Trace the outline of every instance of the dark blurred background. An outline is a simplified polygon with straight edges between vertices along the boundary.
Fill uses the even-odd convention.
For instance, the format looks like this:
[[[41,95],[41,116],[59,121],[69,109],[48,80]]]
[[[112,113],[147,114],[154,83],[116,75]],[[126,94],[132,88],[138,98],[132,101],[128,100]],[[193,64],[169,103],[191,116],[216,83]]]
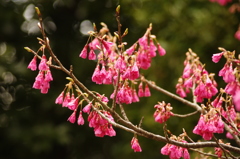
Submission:
[[[81,59],[78,56],[88,37],[86,31],[91,30],[91,24],[96,22],[97,28],[101,29],[100,22],[106,22],[112,33],[117,30],[117,26],[114,14],[117,5],[121,4],[121,18],[123,29],[129,28],[129,33],[124,40],[130,46],[143,35],[150,22],[153,26],[152,34],[156,35],[158,40],[168,53],[163,57],[157,57],[153,59],[152,66],[149,70],[143,71],[147,78],[154,81],[160,86],[175,93],[175,86],[179,77],[182,73],[185,54],[190,48],[199,55],[202,62],[206,64],[207,71],[217,73],[222,67],[225,61],[221,60],[217,65],[210,61],[212,54],[219,52],[217,48],[220,46],[230,50],[240,51],[239,41],[234,38],[234,34],[238,29],[240,14],[233,14],[228,11],[229,5],[223,7],[216,3],[211,3],[207,0],[101,0],[0,0],[0,131],[0,159],[25,159],[29,158],[36,159],[44,158],[59,159],[102,159],[137,158],[141,159],[150,158],[169,158],[160,154],[160,149],[166,144],[138,137],[143,150],[141,153],[134,153],[130,146],[130,142],[133,134],[117,129],[117,137],[96,138],[92,129],[88,127],[88,122],[83,126],[72,124],[67,121],[72,112],[53,103],[67,82],[66,75],[57,70],[52,70],[54,80],[47,95],[43,95],[37,90],[31,88],[37,73],[26,68],[33,56],[23,49],[26,45],[36,51],[40,47],[36,38],[41,36],[37,26],[37,17],[33,7],[39,7],[42,13],[47,34],[50,40],[51,45],[55,53],[67,68],[73,63],[75,75],[92,90],[98,91],[109,96],[113,91],[111,86],[97,85],[91,81],[91,76],[96,64],[95,62]],[[142,127],[155,133],[163,134],[162,125],[155,122],[152,116],[154,111],[153,106],[159,101],[171,102],[174,113],[186,113],[194,110],[152,89],[152,98],[142,98],[140,103],[124,106],[130,118],[136,125],[144,115]],[[173,117],[168,122],[168,128],[174,135],[179,135],[184,127],[195,141],[202,138],[191,133],[198,120],[199,114],[191,118],[181,119]],[[216,135],[220,138],[225,138],[225,135]]]

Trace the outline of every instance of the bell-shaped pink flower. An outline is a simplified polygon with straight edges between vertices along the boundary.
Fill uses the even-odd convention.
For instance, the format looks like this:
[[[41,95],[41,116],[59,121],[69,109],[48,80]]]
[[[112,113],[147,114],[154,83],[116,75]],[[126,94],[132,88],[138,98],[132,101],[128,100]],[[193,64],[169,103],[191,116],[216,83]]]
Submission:
[[[126,50],[126,52],[129,56],[132,55],[137,45],[136,43],[134,44],[129,48]]]
[[[154,43],[152,39],[150,39],[149,42],[149,49],[148,49],[150,57],[155,57],[156,56],[156,52],[157,48]]]
[[[82,111],[80,111],[77,122],[78,125],[84,125],[84,119],[82,115]]]
[[[143,90],[143,86],[142,81],[139,85],[138,90],[138,96],[140,97],[144,97],[145,95]]]
[[[165,49],[158,43],[157,45],[157,49],[160,56],[164,56],[166,53]]]
[[[67,121],[72,122],[70,123],[75,123],[76,119],[76,111],[74,111],[70,116]]]
[[[67,92],[65,95],[62,105],[62,107],[67,107],[67,105],[71,100],[70,92]]]
[[[96,60],[96,55],[93,49],[91,47],[88,57],[89,60]]]
[[[85,106],[82,111],[85,113],[88,113],[89,114],[91,110],[92,106],[92,103],[91,102]]]
[[[47,60],[45,55],[43,53],[42,58],[38,67],[39,70],[43,71],[47,71],[49,68],[47,64]]]
[[[45,81],[49,81],[47,82],[53,81],[53,79],[50,69],[48,69],[45,75]]]
[[[62,104],[63,102],[64,92],[63,90],[57,98],[56,97],[55,103],[58,104]]]
[[[135,79],[139,78],[139,69],[136,62],[135,62],[132,67],[130,72],[129,79],[131,80],[135,80]]]
[[[141,152],[142,150],[139,143],[137,138],[133,137],[131,141],[131,147],[134,151],[135,152]]]
[[[101,66],[97,65],[92,76],[92,81],[97,83],[98,84],[102,84],[103,80],[100,72],[100,67]]]
[[[88,49],[88,45],[86,44],[83,49],[79,55],[79,57],[83,58],[84,59],[88,58],[87,57]]]
[[[213,53],[212,60],[214,63],[218,63],[221,58],[223,54],[223,52],[214,54]]]
[[[32,69],[30,70],[35,71],[37,68],[37,56],[34,56],[30,63],[29,64],[27,68]]]
[[[150,97],[151,95],[150,89],[149,88],[147,84],[145,85],[144,94],[145,97]]]

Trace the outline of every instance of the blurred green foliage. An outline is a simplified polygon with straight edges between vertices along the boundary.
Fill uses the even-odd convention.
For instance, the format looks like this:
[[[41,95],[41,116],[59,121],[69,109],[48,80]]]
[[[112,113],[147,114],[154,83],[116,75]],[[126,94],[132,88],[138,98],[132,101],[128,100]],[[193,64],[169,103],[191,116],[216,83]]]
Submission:
[[[185,53],[190,48],[199,55],[209,72],[218,72],[224,63],[222,60],[218,65],[211,62],[211,54],[218,52],[217,48],[220,46],[230,50],[240,51],[239,42],[234,37],[234,33],[238,29],[239,15],[229,13],[228,8],[220,6],[216,3],[211,3],[207,0],[161,0],[155,1],[145,0],[42,0],[0,0],[0,110],[0,159],[45,158],[64,158],[73,159],[84,158],[88,159],[119,158],[165,158],[160,153],[160,148],[166,144],[138,137],[143,150],[143,153],[134,153],[130,147],[130,141],[133,135],[117,129],[117,136],[100,138],[95,137],[92,129],[87,126],[77,126],[66,121],[72,112],[54,103],[55,99],[62,90],[67,82],[63,73],[58,71],[52,71],[54,80],[51,84],[51,89],[47,95],[43,95],[37,90],[31,88],[37,73],[31,71],[26,68],[33,56],[22,48],[26,46],[36,50],[40,47],[36,38],[41,36],[37,26],[37,17],[34,11],[35,6],[39,7],[44,18],[44,24],[53,50],[67,68],[72,64],[77,77],[92,90],[109,95],[113,92],[111,86],[95,85],[90,79],[96,63],[78,58],[79,53],[86,42],[88,37],[80,32],[84,21],[95,23],[100,30],[100,22],[105,22],[112,32],[118,30],[114,15],[116,6],[121,4],[121,17],[123,29],[129,28],[129,33],[124,40],[130,46],[143,35],[150,22],[153,26],[152,34],[156,35],[158,40],[168,53],[164,57],[154,57],[151,69],[143,71],[147,78],[154,81],[160,86],[175,93],[175,85],[182,72]],[[193,111],[192,109],[162,94],[152,90],[152,98],[142,98],[140,103],[125,106],[126,111],[132,121],[137,125],[143,115],[144,117],[142,127],[155,133],[163,134],[161,125],[155,122],[152,116],[154,111],[153,106],[159,101],[164,100],[171,103],[174,108],[173,111],[180,114]],[[196,140],[201,138],[192,134],[192,130],[197,122],[199,115],[184,119],[172,117],[168,122],[168,128],[174,135],[179,135],[184,127],[192,138]],[[222,139],[225,135],[217,135]]]

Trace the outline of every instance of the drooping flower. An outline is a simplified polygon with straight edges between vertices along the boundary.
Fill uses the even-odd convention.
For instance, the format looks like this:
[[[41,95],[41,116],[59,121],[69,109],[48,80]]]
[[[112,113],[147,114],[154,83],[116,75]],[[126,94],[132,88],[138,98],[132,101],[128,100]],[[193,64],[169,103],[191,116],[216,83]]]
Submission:
[[[137,138],[135,137],[133,137],[131,141],[131,147],[134,151],[135,152],[141,152],[142,150]]]
[[[74,123],[75,123],[76,119],[76,111],[73,111],[73,112],[68,119],[69,122]]]
[[[129,78],[130,80],[134,80],[138,78],[139,76],[139,69],[136,62],[135,62],[132,67],[129,73]]]
[[[151,95],[150,89],[149,88],[147,84],[145,84],[144,95],[146,97],[150,97]]]
[[[92,106],[92,102],[89,103],[84,107],[82,111],[85,113],[88,113],[89,114],[91,110]]]
[[[45,55],[43,53],[42,58],[38,67],[39,70],[43,71],[47,71],[49,68],[47,64],[47,60]]]
[[[92,76],[92,81],[97,83],[98,84],[102,84],[103,80],[100,72],[100,67],[101,66],[97,65]]]
[[[126,50],[126,52],[129,56],[132,55],[137,45],[136,43],[134,44],[129,48]]]
[[[82,111],[80,111],[77,122],[78,125],[84,125],[84,119],[82,115]]]
[[[58,104],[62,104],[63,102],[64,95],[64,91],[63,90],[57,98],[56,97],[55,103]]]
[[[164,56],[166,53],[165,49],[158,43],[157,46],[158,52],[160,56]]]
[[[30,63],[29,64],[27,68],[32,69],[30,70],[35,71],[37,68],[37,56],[34,56]]]
[[[86,44],[83,49],[79,55],[79,57],[83,58],[84,59],[88,58],[87,57],[88,49],[88,45]]]
[[[214,63],[218,63],[222,56],[224,52],[219,53],[213,54],[212,59],[212,60]]]
[[[93,49],[91,47],[90,50],[88,57],[89,60],[96,60],[96,55]]]
[[[145,94],[144,93],[142,81],[139,85],[138,90],[138,96],[140,97],[144,97]]]

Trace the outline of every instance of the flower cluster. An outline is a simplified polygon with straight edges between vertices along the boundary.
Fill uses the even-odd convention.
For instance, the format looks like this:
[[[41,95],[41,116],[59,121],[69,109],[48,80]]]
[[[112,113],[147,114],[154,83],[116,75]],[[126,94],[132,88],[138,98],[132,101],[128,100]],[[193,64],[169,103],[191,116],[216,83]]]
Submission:
[[[37,68],[37,56],[35,55],[29,64],[27,68],[31,69],[33,71],[37,70],[38,67],[39,71],[39,72],[35,79],[35,81],[33,85],[33,88],[42,90],[41,91],[41,93],[45,94],[48,93],[48,89],[50,88],[50,81],[53,81],[53,78],[49,67],[47,63],[47,59],[45,55],[43,54],[41,58],[40,64],[39,64]]]
[[[186,53],[186,59],[184,62],[185,68],[184,66],[183,75],[179,78],[178,82],[176,86],[176,93],[182,97],[184,97],[188,96],[185,94],[190,93],[190,89],[194,90],[193,91],[193,94],[196,98],[196,102],[202,102],[204,98],[209,99],[213,96],[217,94],[218,91],[216,87],[217,87],[216,81],[214,79],[214,74],[209,74],[205,69],[203,64],[199,61],[199,57],[191,50],[188,50],[190,51]]]
[[[62,91],[55,101],[56,104],[60,104],[64,107],[66,107],[71,110],[73,110],[73,113],[69,116],[68,121],[72,123],[75,123],[77,119],[77,124],[79,125],[83,125],[85,121],[84,120],[82,113],[83,112],[87,114],[88,114],[88,118],[89,126],[90,127],[94,128],[94,132],[96,137],[102,137],[106,135],[109,136],[115,136],[116,134],[115,130],[113,129],[112,124],[110,124],[108,120],[115,122],[114,121],[114,120],[110,113],[104,110],[99,110],[99,112],[106,118],[104,118],[95,110],[91,108],[95,107],[97,110],[100,106],[98,102],[92,103],[94,102],[90,102],[82,109],[83,108],[81,107],[77,118],[77,111],[80,104],[82,106],[82,104],[83,100],[79,101],[81,95],[78,95],[76,98],[73,92],[72,86],[72,82],[70,82],[66,85],[67,91]],[[107,103],[108,101],[107,97],[104,96],[97,93],[98,98],[102,101],[102,102]]]
[[[233,100],[233,102],[237,111],[240,111],[240,90],[239,77],[239,73],[238,69],[240,61],[240,60],[235,58],[235,52],[226,51],[225,49],[221,48],[219,49],[223,52],[219,53],[213,54],[212,59],[212,61],[216,63],[220,60],[223,55],[227,60],[223,68],[219,71],[218,75],[222,77],[225,83],[227,83],[226,87],[224,88],[224,92],[232,96]]]
[[[97,64],[92,76],[92,81],[98,84],[113,84],[115,87],[117,84],[119,89],[111,95],[111,98],[114,98],[117,92],[116,98],[117,103],[124,103],[129,104],[133,102],[138,102],[140,97],[147,96],[151,96],[148,86],[146,85],[144,94],[143,92],[142,85],[140,82],[138,94],[136,92],[135,84],[137,84],[137,80],[140,76],[140,69],[148,69],[151,65],[152,58],[156,56],[157,52],[161,57],[167,53],[158,42],[153,42],[157,40],[154,35],[151,35],[151,25],[147,30],[143,37],[139,38],[137,42],[133,44],[130,48],[124,50],[125,44],[124,42],[121,47],[116,45],[115,39],[111,36],[109,36],[108,28],[104,25],[99,33],[94,32],[90,32],[90,35],[96,37],[91,42],[85,45],[79,56],[82,58],[87,58],[87,56],[89,60],[97,60]]]
[[[172,159],[180,159],[182,157],[185,159],[190,159],[190,156],[187,148],[180,147],[175,145],[169,144],[167,143],[163,148],[162,146],[161,153],[164,155],[169,155],[169,158]],[[184,143],[188,143],[186,141],[180,138],[175,138],[177,137],[173,136],[170,138]]]
[[[208,0],[211,2],[216,2],[223,6],[228,4],[229,3],[233,1],[231,0]]]
[[[166,104],[164,101],[161,103],[159,102],[158,104],[153,107],[156,108],[156,112],[155,110],[153,117],[154,116],[156,122],[162,123],[167,121],[170,117],[174,115],[171,111],[173,109],[170,104],[171,103]]]
[[[224,131],[224,124],[221,117],[215,108],[210,108],[210,110],[205,114],[201,114],[198,122],[193,131],[193,133],[200,135],[206,140],[211,140],[214,133],[223,133]]]
[[[94,129],[95,136],[100,137],[104,137],[106,135],[112,137],[112,136],[116,136],[116,133],[112,126],[113,125],[109,123],[108,120],[104,119],[99,113],[95,111],[91,111],[89,114],[88,119],[89,123],[89,127],[95,128]],[[102,114],[107,118],[112,121],[114,121],[114,120],[110,113],[106,111],[101,111]]]

